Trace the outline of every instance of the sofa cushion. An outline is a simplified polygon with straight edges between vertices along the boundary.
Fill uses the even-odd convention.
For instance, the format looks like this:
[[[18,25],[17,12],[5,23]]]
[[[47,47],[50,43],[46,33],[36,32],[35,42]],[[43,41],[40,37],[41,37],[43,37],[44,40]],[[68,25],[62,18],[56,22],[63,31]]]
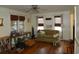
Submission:
[[[45,31],[40,31],[40,34],[45,34]]]

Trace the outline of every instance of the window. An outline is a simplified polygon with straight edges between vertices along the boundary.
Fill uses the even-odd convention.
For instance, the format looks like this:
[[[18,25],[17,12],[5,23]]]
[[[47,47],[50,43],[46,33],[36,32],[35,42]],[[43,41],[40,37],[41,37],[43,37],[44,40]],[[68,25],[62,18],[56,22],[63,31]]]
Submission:
[[[24,21],[19,21],[18,24],[18,30],[20,31],[24,31]]]
[[[12,25],[11,28],[12,26],[12,31],[24,31],[24,21],[12,21],[12,23],[11,21]]]
[[[62,28],[58,26],[57,27],[56,25],[55,30],[59,30],[61,33],[62,29]]]
[[[24,16],[11,15],[11,23],[12,31],[18,31],[19,32],[24,31],[24,20],[25,20]]]
[[[55,21],[55,25],[54,29],[59,31],[62,32],[62,28],[61,23],[62,25],[62,20],[61,16],[56,16],[54,17]]]
[[[38,23],[37,30],[44,30],[44,21],[43,17],[38,17],[37,21],[38,19]]]
[[[18,31],[18,21],[12,21],[11,23],[12,31]]]

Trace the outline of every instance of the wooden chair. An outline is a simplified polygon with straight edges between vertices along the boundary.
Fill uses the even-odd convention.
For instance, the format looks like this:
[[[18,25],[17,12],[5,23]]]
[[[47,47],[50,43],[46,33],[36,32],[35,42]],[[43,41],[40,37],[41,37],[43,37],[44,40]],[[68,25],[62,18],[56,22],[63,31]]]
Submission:
[[[9,53],[9,52],[11,49],[10,41],[9,37],[7,38],[8,37],[4,38],[5,37],[1,38],[0,43],[0,53]]]

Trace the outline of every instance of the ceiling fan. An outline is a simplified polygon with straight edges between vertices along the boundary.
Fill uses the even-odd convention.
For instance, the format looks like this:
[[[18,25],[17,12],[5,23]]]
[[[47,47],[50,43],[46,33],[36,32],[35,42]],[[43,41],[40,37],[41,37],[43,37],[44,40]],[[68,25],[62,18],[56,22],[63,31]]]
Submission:
[[[39,10],[37,9],[41,9],[37,6],[39,5],[32,5],[31,8],[26,11],[27,12],[39,13]]]

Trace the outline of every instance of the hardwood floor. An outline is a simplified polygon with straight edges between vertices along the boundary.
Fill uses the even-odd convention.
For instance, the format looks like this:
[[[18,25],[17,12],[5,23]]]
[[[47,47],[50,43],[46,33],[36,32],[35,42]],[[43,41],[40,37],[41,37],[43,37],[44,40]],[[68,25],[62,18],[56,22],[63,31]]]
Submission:
[[[31,41],[25,41],[28,43],[26,44],[30,46],[25,48],[26,49],[16,51],[16,48],[15,48],[7,53],[1,53],[4,54],[73,54],[74,52],[74,43],[72,41],[68,41],[62,40],[59,42],[60,43],[55,46],[54,47],[52,43],[43,42],[39,41],[36,41],[32,39],[29,40]]]
[[[62,40],[63,41],[60,41],[59,45],[55,46],[52,45],[52,43],[40,42],[41,41],[37,42],[39,41],[35,41],[35,44],[29,48],[24,49],[20,54],[73,54],[74,52],[74,44],[72,42],[72,45],[70,41],[66,41]]]

